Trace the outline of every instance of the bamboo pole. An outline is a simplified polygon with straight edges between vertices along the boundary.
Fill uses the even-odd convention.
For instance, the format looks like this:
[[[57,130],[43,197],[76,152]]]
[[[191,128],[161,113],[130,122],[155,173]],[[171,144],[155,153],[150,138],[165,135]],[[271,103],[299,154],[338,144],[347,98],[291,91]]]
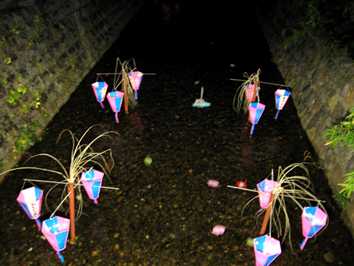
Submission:
[[[266,211],[265,214],[262,225],[260,232],[260,235],[264,235],[268,224],[272,208],[272,206],[273,200],[275,196],[275,194],[272,194],[269,202],[269,206],[268,206]]]
[[[288,87],[292,87],[284,84],[281,84],[266,82],[262,81],[262,84],[264,84],[277,86]],[[232,78],[229,80],[234,81],[246,81],[248,80],[240,79],[234,79]]]
[[[75,223],[75,200],[74,187],[74,183],[69,183],[69,204],[70,222],[70,238],[71,238],[70,242],[73,244],[75,244],[76,240]]]
[[[128,103],[127,86],[126,73],[123,69],[122,75],[123,87],[124,97],[123,95],[124,101],[124,108],[126,113],[128,113]]]

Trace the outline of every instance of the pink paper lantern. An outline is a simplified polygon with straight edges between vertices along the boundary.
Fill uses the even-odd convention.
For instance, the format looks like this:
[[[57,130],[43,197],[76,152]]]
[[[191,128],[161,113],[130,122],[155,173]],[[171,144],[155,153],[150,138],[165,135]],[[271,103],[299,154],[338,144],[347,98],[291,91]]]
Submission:
[[[93,90],[96,98],[97,100],[100,104],[103,109],[104,107],[104,106],[102,102],[105,100],[106,92],[107,94],[108,84],[105,82],[96,82],[92,84],[91,85]]]
[[[70,225],[70,220],[66,218],[65,218],[57,216],[54,217],[43,221],[42,232],[55,251],[56,249],[59,259],[60,257],[61,262],[64,262],[64,258],[63,255],[61,255],[60,251],[64,250],[66,248],[66,244],[68,236]]]
[[[257,96],[260,89],[260,88],[261,87],[257,86],[257,89],[255,93],[255,87],[256,85],[254,84],[249,84],[245,86],[245,93],[247,98],[250,103],[251,103],[256,96]]]
[[[271,264],[281,253],[281,246],[279,240],[273,238],[267,235],[263,235],[253,240],[255,257],[257,266],[266,266]]]
[[[306,244],[308,239],[311,238],[326,225],[327,221],[327,214],[324,212],[318,207],[306,207],[303,209],[302,218],[302,231],[303,235],[305,238],[301,244],[300,247],[302,251],[303,249]]]
[[[259,197],[259,202],[261,207],[260,211],[261,210],[264,208],[266,208],[269,203],[271,196],[272,192],[276,186],[277,185],[277,181],[274,181],[266,179],[257,184],[257,188]]]
[[[17,198],[17,200],[20,205],[26,213],[30,219],[35,220],[40,231],[41,229],[41,223],[39,219],[41,210],[42,201],[43,195],[43,191],[36,187],[31,187],[26,189],[25,189],[20,192]]]
[[[119,123],[118,116],[118,112],[120,112],[121,107],[123,99],[124,93],[125,92],[117,91],[112,91],[107,94],[107,98],[111,107],[112,111],[116,113],[115,114],[116,122]]]
[[[139,89],[143,75],[143,73],[138,71],[133,71],[128,74],[129,80],[132,87],[135,92],[135,97],[136,101],[138,99],[138,95],[137,92]]]
[[[95,204],[98,204],[97,199],[99,196],[101,186],[104,173],[97,170],[90,170],[90,171],[82,173],[81,178],[81,182],[83,185],[89,197],[89,198],[93,200]]]
[[[276,109],[278,110],[276,116],[275,115],[275,120],[277,119],[279,114],[280,110],[282,110],[286,103],[291,93],[288,91],[284,89],[279,89],[275,91],[275,99]]]
[[[251,102],[249,106],[249,111],[250,121],[252,124],[251,132],[250,134],[252,135],[254,131],[255,124],[257,124],[258,123],[261,116],[264,111],[265,107],[265,105],[257,102]]]

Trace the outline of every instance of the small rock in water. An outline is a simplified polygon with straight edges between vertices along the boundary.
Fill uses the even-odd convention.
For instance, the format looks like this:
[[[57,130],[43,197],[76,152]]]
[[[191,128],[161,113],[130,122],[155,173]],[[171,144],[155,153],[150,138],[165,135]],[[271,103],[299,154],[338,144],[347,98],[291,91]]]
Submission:
[[[214,188],[219,186],[219,181],[215,180],[208,180],[207,184],[209,185],[207,186],[213,187],[214,187]]]
[[[217,225],[213,227],[212,234],[213,234],[217,236],[223,235],[225,231],[226,227],[222,225]]]

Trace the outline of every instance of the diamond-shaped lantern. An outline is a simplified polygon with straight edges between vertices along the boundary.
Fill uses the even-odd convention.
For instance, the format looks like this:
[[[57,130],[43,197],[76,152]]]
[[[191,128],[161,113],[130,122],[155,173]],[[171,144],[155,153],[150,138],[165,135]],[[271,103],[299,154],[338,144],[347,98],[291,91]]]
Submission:
[[[107,94],[107,98],[111,107],[113,112],[115,112],[115,114],[116,122],[119,123],[118,116],[118,112],[120,112],[121,107],[123,99],[124,93],[125,92],[117,91],[112,91]]]
[[[43,195],[43,191],[40,189],[36,187],[31,187],[21,191],[17,198],[18,203],[19,203],[30,219],[35,220],[39,229],[40,231],[41,229],[41,223],[39,219],[41,210],[42,201]]]
[[[278,240],[267,235],[263,235],[253,240],[256,263],[257,266],[266,266],[271,264],[281,253],[281,246],[279,240]]]
[[[81,178],[81,182],[83,185],[89,197],[89,198],[93,200],[95,204],[98,204],[97,199],[99,196],[101,186],[104,173],[100,171],[96,170],[90,170],[90,171],[82,173]]]
[[[266,208],[269,203],[271,196],[272,192],[276,186],[277,185],[277,181],[273,181],[268,179],[265,179],[257,184],[257,188],[259,197],[259,201],[261,208],[261,209]]]
[[[103,104],[103,102],[105,99],[108,87],[108,84],[105,82],[101,82],[99,81],[92,84],[91,85],[94,92],[95,96],[97,100],[100,104],[102,108],[105,108]]]
[[[322,210],[318,207],[306,207],[303,209],[302,218],[302,231],[303,235],[305,238],[301,244],[300,247],[302,250],[306,244],[308,239],[311,238],[326,225],[327,219],[327,214]]]
[[[264,110],[265,109],[265,105],[261,103],[255,102],[251,102],[249,106],[249,113],[250,121],[252,124],[252,126],[250,134],[252,135],[254,131],[255,123],[256,125],[259,121],[260,117],[261,117]]]
[[[43,221],[42,232],[55,251],[56,249],[59,259],[60,257],[61,262],[64,262],[64,258],[63,255],[61,255],[60,251],[64,250],[66,248],[66,244],[68,236],[70,225],[70,220],[66,218],[65,218],[57,216],[54,217]]]
[[[279,89],[275,91],[275,99],[276,109],[278,110],[275,117],[275,121],[277,119],[279,114],[280,110],[282,110],[286,103],[291,93],[288,91],[284,89]]]
[[[143,73],[138,71],[133,71],[128,74],[129,80],[133,90],[135,91],[135,98],[137,101],[138,97],[138,93],[137,92],[139,89],[143,75]]]

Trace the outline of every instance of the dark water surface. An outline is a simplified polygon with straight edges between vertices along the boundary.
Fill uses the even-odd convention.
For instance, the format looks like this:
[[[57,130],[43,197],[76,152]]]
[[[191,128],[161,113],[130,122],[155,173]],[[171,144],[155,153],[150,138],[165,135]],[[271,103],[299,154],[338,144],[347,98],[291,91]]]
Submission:
[[[0,265],[255,265],[253,248],[246,245],[246,239],[256,237],[260,227],[254,217],[259,208],[257,199],[248,206],[242,219],[241,212],[244,205],[255,196],[253,192],[245,192],[225,187],[241,179],[252,189],[274,169],[303,161],[305,151],[311,151],[312,161],[316,161],[316,156],[302,129],[291,99],[275,122],[274,92],[278,87],[263,84],[259,95],[266,109],[251,138],[250,133],[251,126],[246,115],[237,115],[233,109],[233,99],[240,82],[230,81],[230,78],[242,79],[244,71],[251,74],[261,69],[261,81],[283,83],[276,66],[271,61],[271,56],[258,24],[252,17],[253,11],[245,5],[232,10],[226,6],[200,5],[181,2],[181,13],[168,21],[163,21],[159,3],[145,8],[129,25],[122,35],[83,81],[67,103],[48,126],[42,141],[31,148],[24,157],[44,152],[54,155],[66,165],[70,162],[71,140],[67,134],[56,144],[57,138],[62,130],[69,129],[79,137],[92,125],[97,124],[88,137],[93,137],[110,130],[121,134],[112,140],[103,142],[99,148],[108,147],[112,149],[116,162],[111,176],[112,184],[106,177],[102,185],[121,188],[119,191],[102,189],[96,206],[84,193],[84,211],[76,226],[77,245],[68,244],[62,252],[66,262],[61,263],[53,249],[37,230],[35,222],[29,219],[15,201],[25,178],[61,181],[58,176],[36,171],[20,171],[12,173],[1,187],[1,216]],[[353,265],[353,240],[334,210],[330,208],[331,194],[322,171],[310,166],[311,177],[318,197],[329,202],[325,204],[331,220],[325,231],[309,241],[302,252],[298,247],[303,239],[301,231],[301,210],[290,203],[293,253],[287,240],[282,245],[283,252],[271,265]],[[134,58],[140,72],[156,74],[143,76],[137,107],[125,114],[123,106],[117,124],[106,100],[104,109],[97,103],[90,85],[96,81],[96,73],[113,73],[118,56],[122,61]],[[60,202],[62,187],[53,188],[47,199],[50,212],[43,203],[41,220],[47,217]],[[203,109],[190,107],[199,96],[201,86],[205,88],[204,99],[212,105]],[[27,164],[42,167],[57,167],[49,159],[41,158]],[[219,224],[226,226],[224,236],[211,235],[212,228]],[[216,179],[221,183],[217,189],[207,186],[208,179]],[[35,183],[47,193],[51,184]],[[150,166],[143,164],[147,155],[153,159]],[[111,89],[112,79],[104,76]]]

